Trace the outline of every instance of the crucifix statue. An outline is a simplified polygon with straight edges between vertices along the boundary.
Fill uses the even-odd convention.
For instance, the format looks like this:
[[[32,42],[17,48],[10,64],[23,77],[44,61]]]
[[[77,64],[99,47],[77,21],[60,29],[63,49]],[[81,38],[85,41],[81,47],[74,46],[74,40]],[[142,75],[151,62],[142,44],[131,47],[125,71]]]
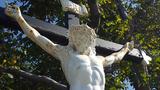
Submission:
[[[15,19],[18,23],[22,29],[23,31],[27,36],[29,38],[38,45],[44,50],[51,55],[56,58],[61,62],[62,69],[68,82],[70,86],[70,90],[104,90],[105,82],[105,78],[104,67],[105,67],[114,63],[117,62],[121,61],[126,54],[133,49],[133,44],[129,42],[126,43],[121,50],[110,55],[105,57],[101,56],[97,56],[96,53],[95,49],[96,35],[95,30],[86,25],[74,25],[70,26],[68,36],[69,34],[69,44],[66,46],[62,46],[54,43],[47,38],[41,35],[37,30],[32,27],[26,22],[22,16],[20,9],[16,6],[15,5],[11,5],[6,7],[5,12],[7,15]]]

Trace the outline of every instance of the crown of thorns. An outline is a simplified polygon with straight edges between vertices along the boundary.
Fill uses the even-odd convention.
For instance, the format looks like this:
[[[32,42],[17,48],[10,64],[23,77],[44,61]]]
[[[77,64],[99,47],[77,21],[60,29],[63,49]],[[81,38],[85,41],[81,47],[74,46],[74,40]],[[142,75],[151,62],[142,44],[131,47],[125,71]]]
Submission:
[[[73,36],[77,35],[81,35],[82,37],[85,36],[86,38],[89,37],[96,38],[97,34],[96,36],[95,30],[94,30],[87,25],[86,25],[82,24],[84,25],[79,25],[71,26],[69,32],[69,36],[75,35]]]

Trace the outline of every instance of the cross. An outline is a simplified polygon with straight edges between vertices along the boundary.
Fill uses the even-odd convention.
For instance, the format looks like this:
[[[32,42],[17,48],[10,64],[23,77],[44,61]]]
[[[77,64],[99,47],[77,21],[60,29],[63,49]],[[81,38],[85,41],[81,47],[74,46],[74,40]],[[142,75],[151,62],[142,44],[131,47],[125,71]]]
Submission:
[[[84,8],[79,6],[78,9],[74,9],[77,7],[78,6],[71,2],[67,3],[70,4],[66,6],[71,6],[73,7],[69,7],[68,10],[70,10],[74,12],[79,14],[83,15],[83,12],[81,11],[85,10],[81,8]],[[90,29],[88,27],[84,26],[85,27],[80,26],[79,28],[77,27],[75,28],[79,29],[83,28],[82,29],[84,28],[85,29]],[[72,23],[74,20],[72,22],[72,19],[70,24],[74,24]],[[102,40],[96,39],[100,41]],[[75,5],[76,7],[74,7]],[[62,1],[63,0],[61,0],[61,1]],[[62,5],[63,7],[63,4]],[[65,4],[64,3],[64,5],[65,5]],[[72,4],[73,4],[73,5],[72,6]],[[72,9],[73,9],[74,10],[72,10]],[[85,14],[86,14],[86,13],[85,12]],[[70,29],[70,26],[69,27]],[[59,32],[59,34],[60,34],[60,33]],[[64,34],[64,36],[65,36],[65,35]]]
[[[54,42],[55,42],[62,45],[66,45],[68,42],[67,35],[68,29],[60,26],[47,23],[38,19],[36,19],[26,15],[23,15],[23,16],[28,23],[37,30],[43,35],[45,36]],[[98,38],[97,37],[96,48],[97,54],[101,55],[106,56],[116,51],[117,51],[122,48],[123,45],[116,43],[105,40]],[[4,13],[4,8],[0,7],[0,24],[4,26],[5,27],[12,27],[12,28],[21,30],[21,28],[19,26],[16,21],[9,17]],[[134,62],[138,63],[142,61],[143,59],[138,49],[134,48],[129,54],[124,57],[125,60],[132,60]]]

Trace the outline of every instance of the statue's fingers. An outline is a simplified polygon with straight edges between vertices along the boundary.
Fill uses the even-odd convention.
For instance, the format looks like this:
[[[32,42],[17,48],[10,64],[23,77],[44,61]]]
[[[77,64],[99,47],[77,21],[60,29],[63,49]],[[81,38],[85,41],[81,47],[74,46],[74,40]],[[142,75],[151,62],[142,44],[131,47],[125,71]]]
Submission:
[[[12,8],[18,10],[20,10],[18,6],[14,4],[13,6],[12,4]]]
[[[10,8],[11,6],[12,5],[7,5],[6,8]]]
[[[14,4],[12,6],[16,8],[18,8],[18,6]]]

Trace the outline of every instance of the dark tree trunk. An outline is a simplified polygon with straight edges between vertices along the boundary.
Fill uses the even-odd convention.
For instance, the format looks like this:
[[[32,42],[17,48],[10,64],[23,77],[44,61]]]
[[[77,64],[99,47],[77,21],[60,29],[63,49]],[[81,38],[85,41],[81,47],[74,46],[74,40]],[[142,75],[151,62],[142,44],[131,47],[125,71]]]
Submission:
[[[96,27],[97,29],[100,21],[100,15],[99,11],[98,4],[97,0],[87,0],[88,2],[88,3],[90,10],[89,14],[90,13],[89,19],[90,17],[90,21],[88,25],[93,28],[95,29]]]

